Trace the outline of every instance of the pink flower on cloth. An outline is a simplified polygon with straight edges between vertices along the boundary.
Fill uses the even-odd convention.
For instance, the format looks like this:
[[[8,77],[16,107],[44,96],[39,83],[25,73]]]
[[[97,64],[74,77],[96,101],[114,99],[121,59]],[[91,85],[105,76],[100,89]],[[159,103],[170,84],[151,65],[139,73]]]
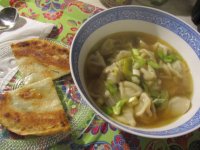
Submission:
[[[84,132],[87,133],[91,132],[92,135],[96,135],[100,133],[102,134],[106,134],[108,130],[109,127],[112,131],[116,131],[117,130],[116,128],[112,126],[108,123],[104,121],[100,118],[97,116],[96,117],[89,127],[88,126],[87,130]]]
[[[11,7],[14,7],[18,9],[19,10],[23,8],[26,8],[27,6],[26,1],[18,0],[10,0],[9,3]]]
[[[58,11],[60,12],[49,12],[43,13],[44,18],[47,18],[49,20],[56,20],[60,18],[63,14],[63,11]]]
[[[129,145],[130,149],[139,150],[141,150],[141,146],[140,139],[139,140],[138,136],[130,134],[126,132],[121,131],[120,134],[121,135],[122,135],[128,145]]]
[[[113,150],[130,150],[130,148],[126,142],[123,136],[119,134],[119,135],[114,136],[114,139],[111,144]]]
[[[64,5],[58,2],[60,1],[54,0],[56,1],[49,0],[45,0],[44,3],[39,2],[37,3],[36,3],[38,7],[40,7],[42,9],[44,18],[47,18],[49,20],[56,20],[62,17],[64,8],[63,7],[62,5]]]
[[[83,21],[75,20],[69,19],[71,20],[67,20],[66,24],[69,28],[70,27],[71,32],[66,34],[62,39],[62,42],[68,45],[69,46],[71,46],[72,42],[76,32],[81,25],[84,21],[83,19]]]
[[[72,43],[73,39],[75,35],[75,33],[67,33],[67,35],[66,36],[62,38],[62,42],[68,45],[69,47]]]
[[[108,130],[108,123],[104,122],[100,123],[98,121],[94,120],[92,124],[91,123],[90,128],[89,126],[85,132],[87,132],[85,133],[91,132],[91,134],[95,135],[99,133],[106,134]]]
[[[67,12],[73,12],[73,9],[71,8],[76,7],[79,9],[83,12],[87,14],[94,14],[101,11],[102,9],[96,7],[92,5],[84,3],[84,2],[79,1],[65,0],[65,5],[67,9]]]
[[[29,12],[22,12],[20,15],[24,16],[28,18],[35,19],[37,19],[40,15],[34,12],[33,9],[29,8],[28,11]]]

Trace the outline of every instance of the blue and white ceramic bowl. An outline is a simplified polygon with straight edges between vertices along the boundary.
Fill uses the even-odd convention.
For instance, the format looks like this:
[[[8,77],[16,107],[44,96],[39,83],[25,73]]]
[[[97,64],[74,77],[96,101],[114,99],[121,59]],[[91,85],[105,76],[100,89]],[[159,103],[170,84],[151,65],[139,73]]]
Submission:
[[[72,44],[70,58],[71,72],[76,85],[80,92],[83,98],[92,109],[100,116],[105,120],[110,123],[116,127],[129,133],[146,137],[157,138],[166,138],[179,136],[190,132],[200,127],[200,60],[199,62],[200,54],[200,34],[187,24],[170,14],[162,11],[151,8],[146,7],[134,6],[123,6],[110,9],[102,12],[92,17],[84,23],[76,35]],[[130,127],[115,121],[100,110],[94,102],[93,102],[86,89],[84,78],[84,65],[86,57],[92,47],[96,43],[104,37],[110,34],[117,32],[122,32],[124,31],[135,31],[148,33],[157,36],[164,40],[174,47],[184,58],[188,64],[193,78],[194,84],[194,89],[192,101],[192,106],[190,110],[184,115],[174,122],[170,124],[163,127],[148,129]]]

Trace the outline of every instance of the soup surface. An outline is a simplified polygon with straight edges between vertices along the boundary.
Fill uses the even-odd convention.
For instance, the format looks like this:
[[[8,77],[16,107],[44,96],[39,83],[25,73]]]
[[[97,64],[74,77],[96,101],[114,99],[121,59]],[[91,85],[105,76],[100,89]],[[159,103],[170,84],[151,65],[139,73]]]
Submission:
[[[167,43],[159,38],[145,33],[137,32],[124,32],[112,34],[106,37],[94,46],[87,57],[84,70],[85,72],[85,77],[86,85],[90,95],[96,104],[107,114],[119,122],[132,126],[143,127],[159,127],[168,124],[187,112],[190,108],[193,88],[192,78],[187,63],[175,49]]]

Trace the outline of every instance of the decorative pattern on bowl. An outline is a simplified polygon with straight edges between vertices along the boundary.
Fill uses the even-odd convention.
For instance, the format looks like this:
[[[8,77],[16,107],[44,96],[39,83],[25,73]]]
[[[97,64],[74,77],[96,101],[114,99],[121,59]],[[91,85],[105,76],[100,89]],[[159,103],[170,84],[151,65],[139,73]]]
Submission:
[[[120,20],[136,20],[143,21],[155,24],[160,26],[172,32],[178,36],[188,44],[194,51],[200,59],[200,36],[198,32],[197,32],[188,25],[172,15],[162,11],[151,8],[138,6],[122,6],[120,7],[113,8],[108,11],[105,11],[101,13],[96,15],[84,24],[77,34],[74,41],[72,45],[71,60],[72,72],[74,76],[75,83],[79,86],[80,90],[84,96],[88,99],[86,92],[84,89],[80,79],[78,63],[81,49],[85,42],[91,34],[103,26]],[[118,123],[114,121],[116,126],[128,132],[142,136],[158,138],[179,136],[190,132],[200,127],[200,108],[193,117],[188,121],[178,127],[167,130],[161,131],[145,131],[131,128],[127,126]],[[105,120],[112,123],[105,115],[101,115]],[[91,106],[90,102],[87,103]]]

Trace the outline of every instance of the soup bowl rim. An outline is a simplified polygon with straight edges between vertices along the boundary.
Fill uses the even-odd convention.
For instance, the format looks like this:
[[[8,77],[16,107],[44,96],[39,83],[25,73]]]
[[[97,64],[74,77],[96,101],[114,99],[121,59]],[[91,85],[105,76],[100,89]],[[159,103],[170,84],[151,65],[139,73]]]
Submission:
[[[195,130],[200,127],[200,119],[197,119],[197,122],[195,122],[195,118],[197,118],[200,114],[200,109],[196,112],[194,116],[190,116],[192,117],[183,125],[181,125],[173,129],[161,131],[146,131],[140,128],[136,128],[127,126],[118,122],[118,121],[113,120],[99,109],[99,108],[93,105],[88,99],[88,98],[83,89],[79,75],[79,72],[77,68],[75,68],[76,64],[78,67],[79,58],[78,59],[78,61],[74,61],[74,58],[79,56],[80,52],[78,54],[74,52],[74,48],[77,44],[77,39],[81,41],[82,40],[86,40],[84,39],[79,38],[80,34],[84,34],[83,32],[87,33],[83,30],[83,28],[88,25],[87,24],[95,21],[95,18],[101,17],[105,13],[112,11],[118,10],[119,11],[124,9],[125,10],[133,9],[140,10],[149,11],[156,14],[161,13],[163,16],[168,17],[176,22],[180,23],[181,24],[196,36],[200,39],[200,34],[196,31],[189,25],[181,20],[175,16],[166,12],[154,8],[150,8],[145,6],[117,6],[119,7],[112,8],[101,12],[93,16],[84,23],[79,29],[73,40],[70,52],[70,65],[72,77],[75,83],[75,84],[79,91],[83,99],[98,115],[111,124],[120,129],[127,132],[141,136],[145,137],[156,138],[167,138],[180,136],[186,134]],[[199,50],[198,53],[196,50],[197,55],[200,55],[200,54]],[[192,125],[193,123],[193,127],[189,127],[191,123]],[[79,49],[81,50],[81,45]]]

